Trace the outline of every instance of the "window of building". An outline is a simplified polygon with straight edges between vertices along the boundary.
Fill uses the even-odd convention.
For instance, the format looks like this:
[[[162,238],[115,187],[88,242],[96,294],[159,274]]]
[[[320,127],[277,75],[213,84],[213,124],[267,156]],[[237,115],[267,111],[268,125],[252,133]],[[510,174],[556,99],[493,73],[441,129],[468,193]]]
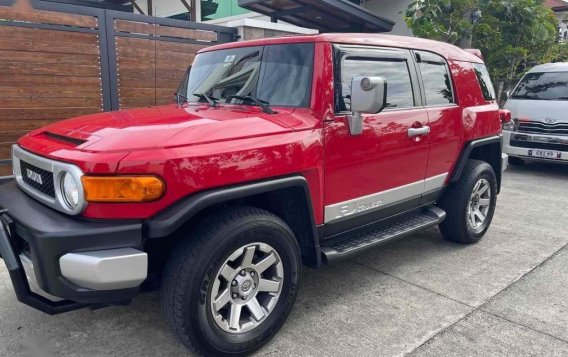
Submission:
[[[452,87],[451,78],[446,61],[440,56],[425,52],[417,52],[416,57],[419,64],[421,74],[426,98],[426,104],[429,106],[445,105],[455,103]]]
[[[196,2],[200,0],[134,0],[136,1],[128,0],[40,0],[42,1],[59,3],[119,11],[161,18],[168,18],[187,21],[194,21],[196,17]]]
[[[474,69],[480,85],[485,100],[490,101],[495,100],[496,96],[494,88],[488,71],[484,65],[479,63],[474,64]]]
[[[368,76],[379,76],[385,78],[387,82],[387,109],[411,108],[415,105],[410,73],[407,61],[402,59],[367,59],[351,58],[347,57],[343,61],[341,66],[340,83],[336,83],[336,90],[339,91],[336,102],[336,111],[341,112],[350,111],[351,87],[353,77]]]
[[[238,6],[238,0],[201,0],[201,20],[204,21],[218,19],[248,13],[249,11],[245,9]]]

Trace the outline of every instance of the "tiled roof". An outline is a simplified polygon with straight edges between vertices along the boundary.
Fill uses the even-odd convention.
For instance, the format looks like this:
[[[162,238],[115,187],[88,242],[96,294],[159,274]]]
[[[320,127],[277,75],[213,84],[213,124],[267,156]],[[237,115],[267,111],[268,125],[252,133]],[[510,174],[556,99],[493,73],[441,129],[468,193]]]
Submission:
[[[554,10],[561,10],[568,9],[568,2],[561,0],[545,0],[544,5]]]

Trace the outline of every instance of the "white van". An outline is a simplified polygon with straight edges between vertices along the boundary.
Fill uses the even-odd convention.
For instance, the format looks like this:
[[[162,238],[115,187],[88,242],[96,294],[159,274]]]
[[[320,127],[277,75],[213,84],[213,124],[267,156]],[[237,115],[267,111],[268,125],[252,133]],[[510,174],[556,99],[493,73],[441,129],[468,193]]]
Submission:
[[[568,163],[568,62],[563,63],[553,63],[536,66],[529,71],[519,83],[510,95],[504,107],[511,112],[512,121],[503,126],[503,152],[509,155],[509,164],[521,164],[526,160],[533,160],[561,162]]]

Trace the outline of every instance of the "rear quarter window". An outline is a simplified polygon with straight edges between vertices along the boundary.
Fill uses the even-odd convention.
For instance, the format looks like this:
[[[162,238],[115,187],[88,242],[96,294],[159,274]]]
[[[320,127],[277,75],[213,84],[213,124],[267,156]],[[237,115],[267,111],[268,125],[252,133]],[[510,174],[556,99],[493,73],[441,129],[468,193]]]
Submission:
[[[426,104],[429,106],[434,106],[447,105],[455,103],[450,73],[445,59],[440,56],[425,52],[417,51],[416,54],[416,58],[420,68],[426,99]]]
[[[478,81],[480,85],[483,96],[486,101],[492,101],[496,99],[495,91],[488,71],[485,65],[478,63],[473,64]]]

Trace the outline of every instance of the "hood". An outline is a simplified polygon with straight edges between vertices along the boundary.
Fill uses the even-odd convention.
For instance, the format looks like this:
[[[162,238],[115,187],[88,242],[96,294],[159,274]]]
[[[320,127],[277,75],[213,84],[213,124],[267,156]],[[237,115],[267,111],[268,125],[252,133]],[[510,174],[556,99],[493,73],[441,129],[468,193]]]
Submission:
[[[35,138],[42,141],[51,140],[68,145],[73,145],[75,150],[82,150],[92,152],[127,151],[209,143],[258,136],[274,134],[293,130],[281,120],[292,114],[294,109],[284,108],[274,108],[278,114],[266,114],[256,107],[234,105],[211,108],[206,105],[191,105],[179,106],[173,105],[99,113],[61,121],[31,132],[22,143]]]
[[[511,117],[515,119],[537,121],[546,122],[551,121],[550,124],[561,122],[568,122],[568,101],[565,100],[561,101],[537,100],[515,99],[509,99],[503,107],[511,112]]]

